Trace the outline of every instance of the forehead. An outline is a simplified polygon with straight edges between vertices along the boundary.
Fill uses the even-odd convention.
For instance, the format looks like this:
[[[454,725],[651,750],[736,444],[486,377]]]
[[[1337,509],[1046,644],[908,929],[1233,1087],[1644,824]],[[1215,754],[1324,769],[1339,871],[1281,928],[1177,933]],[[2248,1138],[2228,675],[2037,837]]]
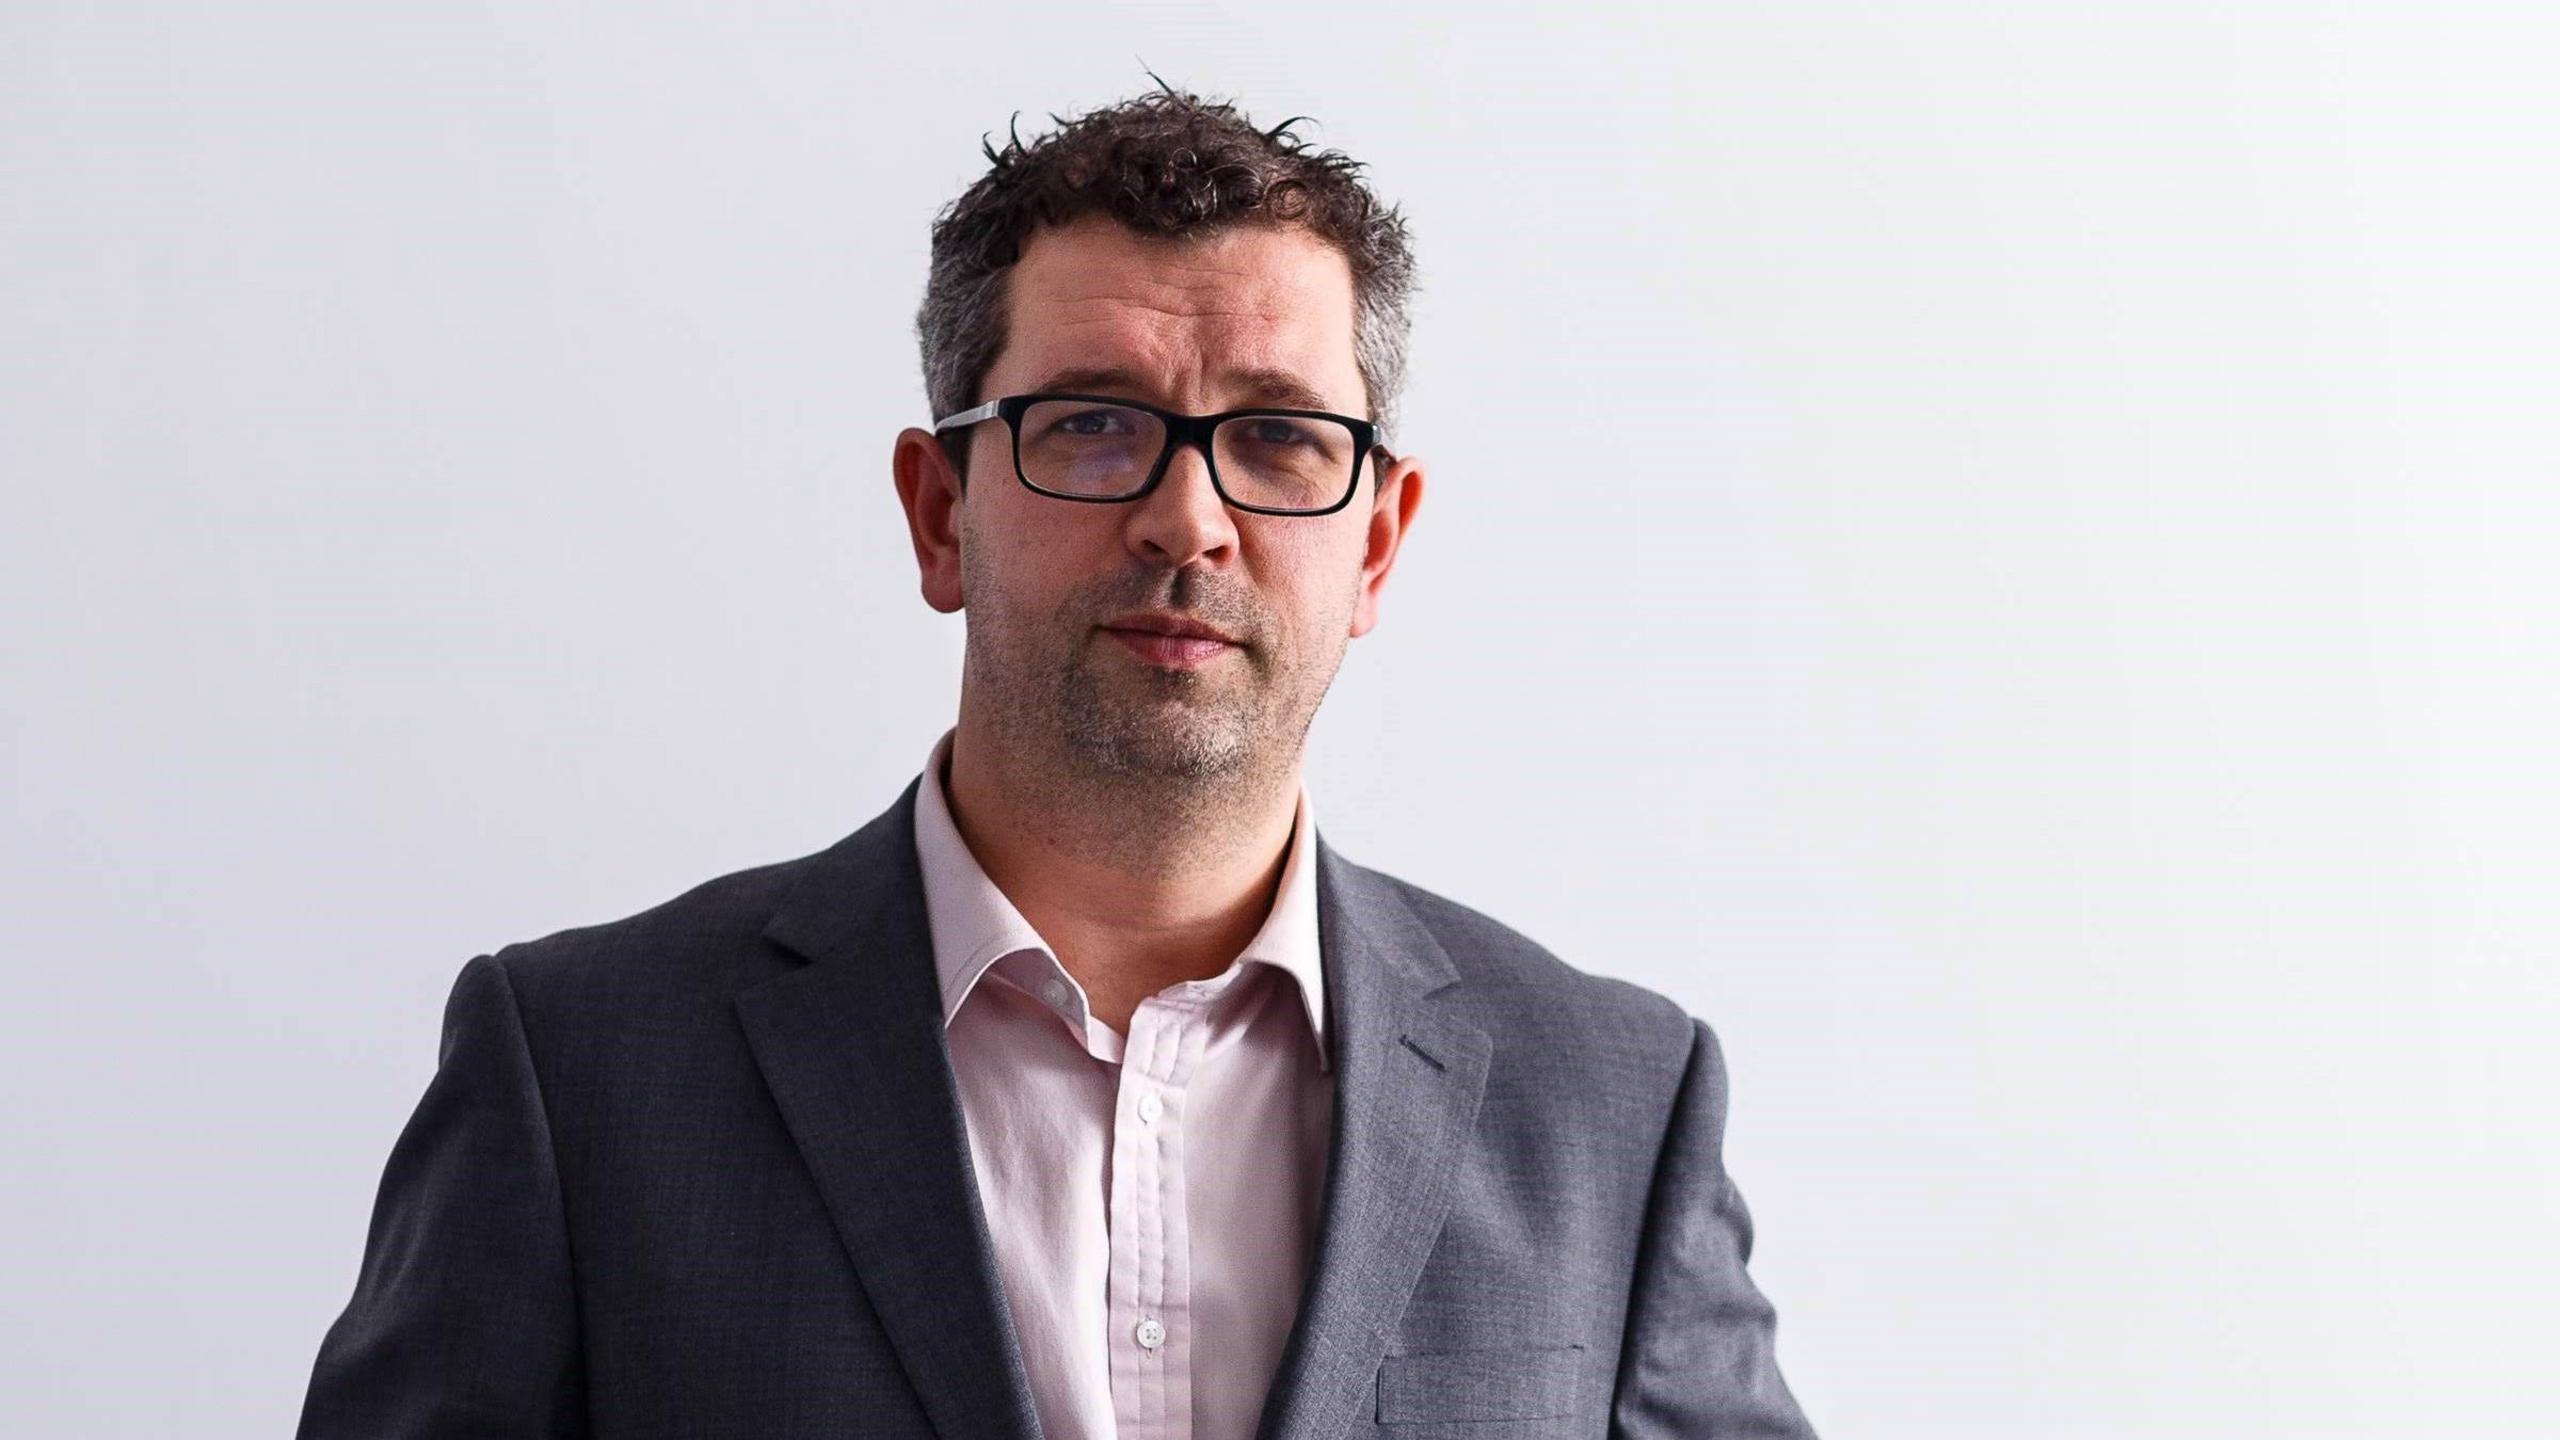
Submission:
[[[1102,215],[1034,232],[1007,280],[1007,344],[988,377],[990,396],[1048,387],[1053,376],[1119,373],[1141,397],[1184,408],[1204,409],[1256,403],[1300,405],[1365,415],[1365,396],[1355,363],[1353,277],[1342,253],[1303,228],[1243,226],[1207,236],[1143,237]],[[1283,397],[1292,379],[1304,393]]]

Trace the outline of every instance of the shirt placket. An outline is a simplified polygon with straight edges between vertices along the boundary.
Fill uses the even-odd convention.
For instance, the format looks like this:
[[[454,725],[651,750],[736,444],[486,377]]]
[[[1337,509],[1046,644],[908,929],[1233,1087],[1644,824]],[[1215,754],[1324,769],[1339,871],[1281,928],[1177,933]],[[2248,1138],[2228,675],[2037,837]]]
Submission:
[[[1133,1016],[1122,1063],[1113,1119],[1109,1291],[1112,1398],[1119,1440],[1189,1440],[1193,1334],[1185,1148],[1189,1085],[1207,1040],[1208,1006],[1198,999],[1162,994],[1143,1001]]]

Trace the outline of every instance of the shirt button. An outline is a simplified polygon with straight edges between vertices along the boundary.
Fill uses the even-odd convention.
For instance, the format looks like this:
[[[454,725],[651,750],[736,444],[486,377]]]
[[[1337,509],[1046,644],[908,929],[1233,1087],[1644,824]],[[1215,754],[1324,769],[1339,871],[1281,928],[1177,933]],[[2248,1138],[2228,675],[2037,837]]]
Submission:
[[[1157,1092],[1149,1091],[1139,1097],[1136,1107],[1138,1116],[1143,1123],[1152,1124],[1161,1117],[1163,1110],[1163,1101]]]
[[[1165,1338],[1165,1329],[1161,1322],[1152,1317],[1140,1321],[1135,1328],[1135,1338],[1141,1347],[1151,1351],[1161,1347]]]
[[[1074,993],[1070,984],[1065,979],[1052,977],[1045,985],[1042,993],[1049,1004],[1063,1011],[1071,1007]]]

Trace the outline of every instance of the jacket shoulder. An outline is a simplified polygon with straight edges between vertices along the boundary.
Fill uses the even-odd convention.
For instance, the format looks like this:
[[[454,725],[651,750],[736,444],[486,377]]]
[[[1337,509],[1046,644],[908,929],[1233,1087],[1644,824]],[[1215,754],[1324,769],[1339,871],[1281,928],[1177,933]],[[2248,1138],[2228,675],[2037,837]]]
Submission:
[[[1565,960],[1537,940],[1471,906],[1385,872],[1371,871],[1397,894],[1438,941],[1460,973],[1466,987],[1479,993],[1478,1009],[1497,1021],[1508,1015],[1557,1039],[1561,1030],[1614,1052],[1631,1051],[1657,1065],[1667,1063],[1675,1073],[1686,1064],[1698,1023],[1678,1002],[1655,990],[1624,979],[1589,972]]]
[[[819,857],[812,854],[737,870],[711,878],[635,913],[510,943],[492,952],[527,1009],[592,1011],[666,1000],[725,1002],[740,984],[785,964],[761,934],[783,898]]]

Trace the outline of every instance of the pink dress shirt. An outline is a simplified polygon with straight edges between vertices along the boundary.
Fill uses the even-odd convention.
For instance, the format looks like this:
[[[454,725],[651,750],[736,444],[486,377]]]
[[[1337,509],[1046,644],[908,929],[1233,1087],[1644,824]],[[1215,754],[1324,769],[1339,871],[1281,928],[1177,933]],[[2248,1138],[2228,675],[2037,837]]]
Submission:
[[[1278,893],[1261,930],[1230,967],[1213,978],[1170,986],[1141,1002],[1124,1037],[1088,1011],[1084,991],[975,860],[953,822],[944,788],[952,731],[933,747],[915,805],[915,829],[946,1030],[979,1191],[1036,1408],[1046,1440],[1250,1440],[1298,1306],[1326,1167],[1334,1084],[1326,1048],[1311,814],[1303,785]]]

